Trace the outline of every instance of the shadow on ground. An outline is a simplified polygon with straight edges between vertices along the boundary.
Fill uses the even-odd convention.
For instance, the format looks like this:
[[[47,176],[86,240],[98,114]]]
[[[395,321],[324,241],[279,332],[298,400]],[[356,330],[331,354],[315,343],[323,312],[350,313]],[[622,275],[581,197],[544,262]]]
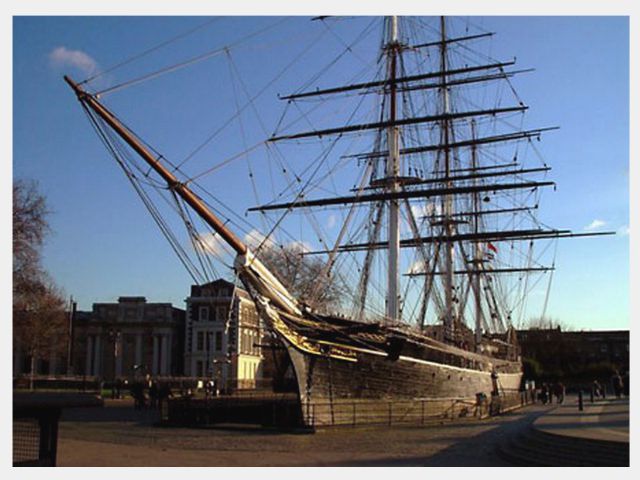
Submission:
[[[479,434],[470,436],[466,430],[456,443],[429,456],[417,456],[401,458],[379,458],[371,460],[357,460],[330,464],[334,466],[359,466],[380,467],[387,466],[391,467],[414,466],[470,467],[474,466],[485,467],[514,466],[497,455],[497,447],[530,426],[538,417],[546,413],[550,409],[546,407],[534,407],[525,413],[516,411],[505,414],[499,419],[495,426],[489,430]],[[451,424],[450,428],[456,428],[457,425]],[[433,442],[441,440],[434,437]]]

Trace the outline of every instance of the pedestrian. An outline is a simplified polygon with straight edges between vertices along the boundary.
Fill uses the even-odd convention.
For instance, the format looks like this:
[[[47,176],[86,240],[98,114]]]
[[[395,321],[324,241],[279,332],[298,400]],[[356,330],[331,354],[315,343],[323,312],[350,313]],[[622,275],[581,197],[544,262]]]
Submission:
[[[593,395],[595,398],[599,398],[601,394],[601,386],[597,380],[594,380],[592,384],[592,391]]]
[[[135,410],[141,410],[145,408],[144,387],[142,383],[138,381],[132,384],[130,391],[132,396],[134,399],[134,406]]]
[[[157,407],[158,393],[158,388],[157,383],[155,380],[151,379],[149,382],[149,388],[150,408],[152,409],[156,409]]]
[[[170,386],[168,383],[161,383],[158,387],[158,393],[157,391],[158,399],[158,407],[162,412],[162,406],[163,402],[168,401],[168,398],[172,396]]]
[[[616,398],[621,398],[621,396],[623,392],[624,387],[622,378],[618,371],[616,370],[611,380],[612,385]]]
[[[116,393],[116,396],[115,394],[116,399],[121,399],[122,380],[121,378],[118,378],[116,381],[115,389]]]
[[[546,405],[549,400],[550,391],[549,386],[547,383],[543,383],[541,391],[541,400],[544,406],[545,405]]]

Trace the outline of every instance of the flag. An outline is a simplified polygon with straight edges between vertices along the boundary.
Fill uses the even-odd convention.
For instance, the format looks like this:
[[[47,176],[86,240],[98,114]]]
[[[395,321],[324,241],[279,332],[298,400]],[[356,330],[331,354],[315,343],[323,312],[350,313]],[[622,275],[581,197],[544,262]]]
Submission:
[[[488,242],[487,245],[488,249],[492,250],[493,252],[498,253],[498,251],[497,247],[490,242]]]

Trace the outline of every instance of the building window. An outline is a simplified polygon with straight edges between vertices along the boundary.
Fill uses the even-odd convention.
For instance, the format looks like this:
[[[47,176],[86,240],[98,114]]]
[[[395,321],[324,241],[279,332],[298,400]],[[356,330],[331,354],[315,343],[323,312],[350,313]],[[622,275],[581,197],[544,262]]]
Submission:
[[[227,308],[224,306],[217,306],[216,309],[216,320],[222,322],[226,322],[227,318]]]
[[[222,337],[222,333],[223,332],[220,331],[216,332],[215,343],[215,350],[217,351],[221,351],[222,349],[222,345],[223,341]]]
[[[201,361],[197,361],[196,364],[196,376],[200,377],[204,376],[204,371],[203,362]]]
[[[209,321],[209,307],[207,306],[200,306],[198,312],[198,317],[199,321]]]
[[[198,332],[197,335],[197,351],[203,351],[204,347],[204,332]]]

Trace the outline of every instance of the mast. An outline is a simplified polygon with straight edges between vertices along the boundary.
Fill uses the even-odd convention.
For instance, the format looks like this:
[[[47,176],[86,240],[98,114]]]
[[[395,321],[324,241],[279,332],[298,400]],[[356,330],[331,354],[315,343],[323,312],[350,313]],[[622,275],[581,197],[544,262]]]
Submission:
[[[481,242],[475,243],[474,254],[474,271],[473,282],[475,305],[475,347],[477,352],[480,352],[482,337],[482,316],[480,274],[482,257]],[[474,231],[476,235],[479,233],[480,213],[480,205],[479,192],[473,193],[473,209],[474,217],[473,221]],[[476,146],[473,145],[471,151],[471,164],[472,172],[476,173],[477,165],[477,153]],[[472,137],[474,140],[476,136],[475,127],[475,120],[471,120],[471,131]],[[478,184],[478,178],[474,178],[474,185]]]
[[[454,268],[454,245],[451,240],[453,224],[452,217],[452,196],[448,194],[443,197],[445,252],[444,258],[445,268],[445,301],[444,334],[444,340],[453,340],[454,334],[454,314],[453,310],[454,292],[453,272]],[[441,33],[440,52],[441,85],[440,92],[441,96],[443,120],[441,125],[442,131],[442,141],[444,156],[444,164],[445,170],[444,174],[446,187],[453,187],[450,178],[451,163],[450,146],[450,121],[448,117],[450,110],[446,71],[447,67],[446,55],[447,51],[447,44],[445,18],[441,15],[440,20]]]
[[[388,189],[392,194],[396,194],[401,190],[398,179],[400,171],[399,158],[399,127],[395,125],[396,117],[396,99],[397,91],[396,78],[397,58],[399,46],[398,39],[398,17],[393,15],[390,19],[390,32],[389,41],[387,46],[389,58],[390,108],[389,117],[390,125],[387,130],[387,140],[389,153],[386,164],[386,173]],[[399,198],[390,198],[389,203],[388,249],[388,274],[387,307],[386,315],[389,320],[399,320],[400,315],[399,308],[399,273],[398,269],[400,250],[399,205]]]

